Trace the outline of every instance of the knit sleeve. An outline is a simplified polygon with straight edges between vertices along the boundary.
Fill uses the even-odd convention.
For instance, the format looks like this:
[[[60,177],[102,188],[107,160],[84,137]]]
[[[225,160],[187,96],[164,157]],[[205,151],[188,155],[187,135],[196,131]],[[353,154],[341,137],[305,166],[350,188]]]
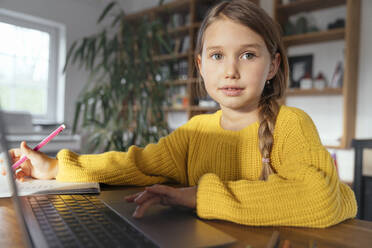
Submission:
[[[100,154],[82,155],[77,154],[65,149],[60,151],[57,155],[59,166],[59,170],[56,179],[61,181],[82,182],[98,182],[115,185],[134,185],[138,186],[149,185],[157,183],[171,182],[175,183],[186,184],[186,158],[188,147],[189,137],[191,132],[189,122],[167,136],[160,139],[157,144],[150,144],[143,148],[132,146],[125,152],[121,152],[113,151]]]
[[[281,151],[281,163],[275,167],[276,173],[269,176],[268,181],[251,181],[247,180],[231,181],[222,181],[216,174],[205,174],[199,181],[197,196],[197,213],[201,218],[210,219],[222,219],[242,224],[260,226],[273,225],[315,227],[325,227],[333,225],[349,218],[355,217],[357,208],[354,194],[350,187],[340,182],[332,159],[328,151],[321,145],[317,131],[310,118],[306,115],[302,115],[289,133],[284,134],[285,139],[282,145],[277,149]]]

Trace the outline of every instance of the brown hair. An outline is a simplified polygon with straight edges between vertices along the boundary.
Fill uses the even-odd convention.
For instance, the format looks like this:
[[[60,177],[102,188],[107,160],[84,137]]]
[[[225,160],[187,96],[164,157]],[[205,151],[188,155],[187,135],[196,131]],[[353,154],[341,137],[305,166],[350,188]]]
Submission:
[[[226,17],[233,21],[247,26],[262,37],[273,60],[278,53],[280,55],[281,61],[279,68],[275,76],[269,81],[267,81],[262,93],[259,103],[259,115],[260,125],[258,130],[259,144],[259,149],[262,156],[263,166],[260,179],[265,181],[273,171],[270,165],[270,156],[274,141],[274,129],[277,116],[279,112],[279,105],[277,101],[284,95],[288,74],[288,65],[286,53],[283,45],[280,31],[280,27],[262,8],[247,0],[234,0],[230,1],[223,1],[212,8],[208,13],[204,19],[199,30],[195,52],[195,59],[196,65],[198,56],[202,54],[204,35],[205,31],[211,23],[222,18]]]

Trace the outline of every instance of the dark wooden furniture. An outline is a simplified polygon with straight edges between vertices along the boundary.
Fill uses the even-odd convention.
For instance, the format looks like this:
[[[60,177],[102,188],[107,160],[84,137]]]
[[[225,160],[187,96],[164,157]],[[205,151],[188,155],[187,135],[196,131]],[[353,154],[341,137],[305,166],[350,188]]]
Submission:
[[[279,231],[280,241],[277,247],[281,248],[286,240],[290,241],[292,247],[332,247],[336,248],[349,247],[356,247],[360,248],[367,247],[371,247],[372,241],[372,222],[355,219],[351,219],[334,226],[324,229],[306,228],[284,227],[256,227],[240,225],[224,221],[207,221],[205,222],[227,233],[236,238],[239,241],[230,247],[238,248],[255,247],[267,247],[274,231]],[[18,224],[16,220],[11,199],[7,198],[0,198],[0,247],[5,248],[13,248],[24,247],[21,234],[18,228]],[[102,190],[120,190],[127,187],[102,187]]]
[[[352,139],[352,145],[355,151],[355,159],[354,178],[353,189],[355,193],[356,198],[358,205],[358,212],[357,217],[361,219],[366,220],[372,221],[372,176],[363,175],[363,152],[367,149],[372,150],[372,139]]]

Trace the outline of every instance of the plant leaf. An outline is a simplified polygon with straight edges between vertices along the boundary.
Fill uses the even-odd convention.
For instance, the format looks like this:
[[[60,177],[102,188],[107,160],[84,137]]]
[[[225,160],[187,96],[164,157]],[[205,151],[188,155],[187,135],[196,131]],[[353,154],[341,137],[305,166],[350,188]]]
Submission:
[[[72,133],[75,134],[77,129],[77,126],[79,119],[81,108],[81,103],[79,100],[76,104],[74,119],[73,124]]]
[[[66,57],[66,61],[63,69],[63,72],[65,72],[68,64],[70,60],[72,54],[77,44],[77,41],[74,41],[70,47]]]
[[[109,3],[105,8],[101,14],[98,20],[97,19],[97,24],[98,24],[104,19],[107,14],[117,3],[116,1],[113,1]]]

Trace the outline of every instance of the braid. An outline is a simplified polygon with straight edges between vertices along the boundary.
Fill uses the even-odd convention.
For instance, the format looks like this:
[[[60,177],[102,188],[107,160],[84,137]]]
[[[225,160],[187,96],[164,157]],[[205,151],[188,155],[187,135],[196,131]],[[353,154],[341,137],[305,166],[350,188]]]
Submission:
[[[260,176],[260,180],[267,180],[269,175],[275,173],[271,167],[270,162],[270,156],[274,141],[274,129],[276,120],[279,110],[279,106],[276,100],[271,97],[267,98],[262,97],[260,104],[260,109],[259,113],[260,125],[258,130],[259,142],[259,147],[262,157],[263,166],[262,171]]]

